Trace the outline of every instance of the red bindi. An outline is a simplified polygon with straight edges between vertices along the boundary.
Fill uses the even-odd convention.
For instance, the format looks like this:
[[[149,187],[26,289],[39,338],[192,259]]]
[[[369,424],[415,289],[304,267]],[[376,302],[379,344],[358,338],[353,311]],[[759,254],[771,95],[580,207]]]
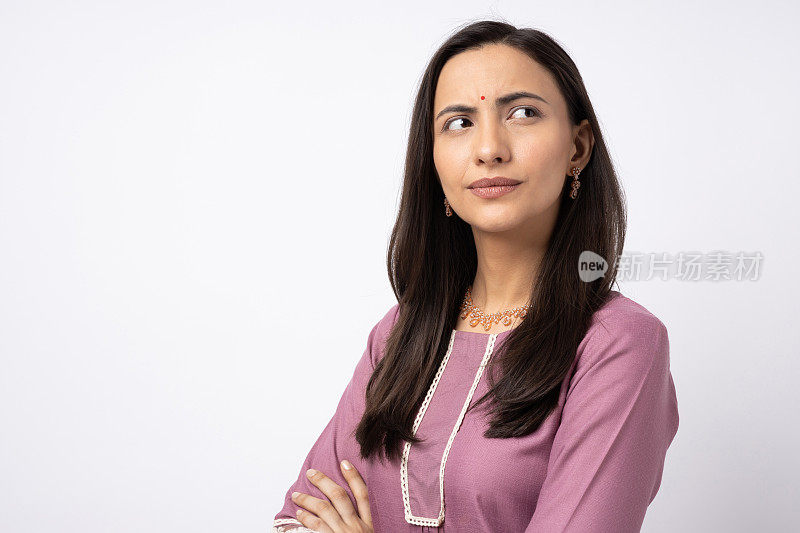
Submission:
[[[485,98],[486,97],[482,95],[481,98],[481,100],[484,100]]]

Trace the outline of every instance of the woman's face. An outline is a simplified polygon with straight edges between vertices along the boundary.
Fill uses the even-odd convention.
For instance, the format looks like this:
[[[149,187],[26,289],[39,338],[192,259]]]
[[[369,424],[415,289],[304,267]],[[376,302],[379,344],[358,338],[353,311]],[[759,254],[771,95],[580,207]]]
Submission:
[[[568,122],[566,103],[549,72],[525,54],[510,46],[494,44],[481,49],[463,52],[449,59],[441,71],[434,98],[434,163],[445,195],[456,214],[477,230],[496,232],[518,229],[530,229],[546,239],[555,222],[562,188],[571,168],[587,161],[591,150],[581,150],[581,139],[591,144],[588,120],[583,129]],[[497,197],[483,197],[470,187],[474,180],[503,176],[520,182],[513,190]],[[513,95],[522,91],[532,96]]]

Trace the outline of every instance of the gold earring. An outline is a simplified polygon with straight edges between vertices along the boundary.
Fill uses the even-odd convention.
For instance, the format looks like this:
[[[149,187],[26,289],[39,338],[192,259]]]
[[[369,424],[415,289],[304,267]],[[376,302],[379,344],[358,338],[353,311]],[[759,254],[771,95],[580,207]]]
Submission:
[[[581,170],[581,167],[574,167],[570,170],[573,176],[573,181],[571,184],[572,189],[570,195],[573,200],[577,197],[578,191],[579,186],[580,188],[580,181],[578,180],[578,176]]]
[[[448,217],[452,216],[452,211],[449,203],[447,198],[445,197],[444,201],[445,209],[445,213]]]

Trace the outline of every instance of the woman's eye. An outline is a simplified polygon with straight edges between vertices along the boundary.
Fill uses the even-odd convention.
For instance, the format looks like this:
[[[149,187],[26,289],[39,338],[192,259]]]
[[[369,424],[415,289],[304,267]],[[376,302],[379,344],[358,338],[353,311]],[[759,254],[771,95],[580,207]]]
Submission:
[[[451,119],[447,122],[446,122],[444,126],[444,130],[454,130],[453,128],[450,127],[451,125],[456,123],[460,121],[465,121],[469,123],[471,123],[469,120],[463,117],[456,117],[458,118]],[[455,128],[455,129],[456,130],[460,129],[464,129],[462,128]]]
[[[539,112],[536,108],[530,107],[523,107],[516,110],[512,113],[512,117],[519,118],[531,118],[540,116]],[[524,111],[530,112],[530,115],[524,116],[520,116],[514,117],[521,111],[526,112]]]
[[[541,113],[535,107],[520,107],[512,112],[511,118],[527,118],[542,117]],[[451,125],[461,122],[465,122],[471,125],[472,123],[470,120],[464,117],[457,117],[451,119],[446,122],[443,128],[444,131],[456,131],[465,129],[463,128],[452,128]],[[520,111],[528,114],[519,115]]]

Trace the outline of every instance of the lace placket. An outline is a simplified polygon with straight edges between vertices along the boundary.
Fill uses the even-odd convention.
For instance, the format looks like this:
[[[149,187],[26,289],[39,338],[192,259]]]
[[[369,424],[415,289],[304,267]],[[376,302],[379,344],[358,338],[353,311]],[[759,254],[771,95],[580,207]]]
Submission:
[[[410,442],[405,442],[401,463],[401,485],[405,518],[408,523],[429,527],[422,530],[426,533],[433,528],[438,528],[443,523],[445,514],[444,495],[444,477],[445,467],[451,446],[462,422],[478,384],[483,371],[491,356],[498,334],[490,334],[488,340],[484,355],[477,371],[472,385],[448,440],[441,460],[439,472],[440,511],[438,516],[434,518],[429,518],[412,515],[410,503],[408,480],[408,462],[411,446]],[[456,330],[453,329],[446,353],[415,419],[412,434],[416,435],[418,429],[443,374],[451,354],[455,340]]]

